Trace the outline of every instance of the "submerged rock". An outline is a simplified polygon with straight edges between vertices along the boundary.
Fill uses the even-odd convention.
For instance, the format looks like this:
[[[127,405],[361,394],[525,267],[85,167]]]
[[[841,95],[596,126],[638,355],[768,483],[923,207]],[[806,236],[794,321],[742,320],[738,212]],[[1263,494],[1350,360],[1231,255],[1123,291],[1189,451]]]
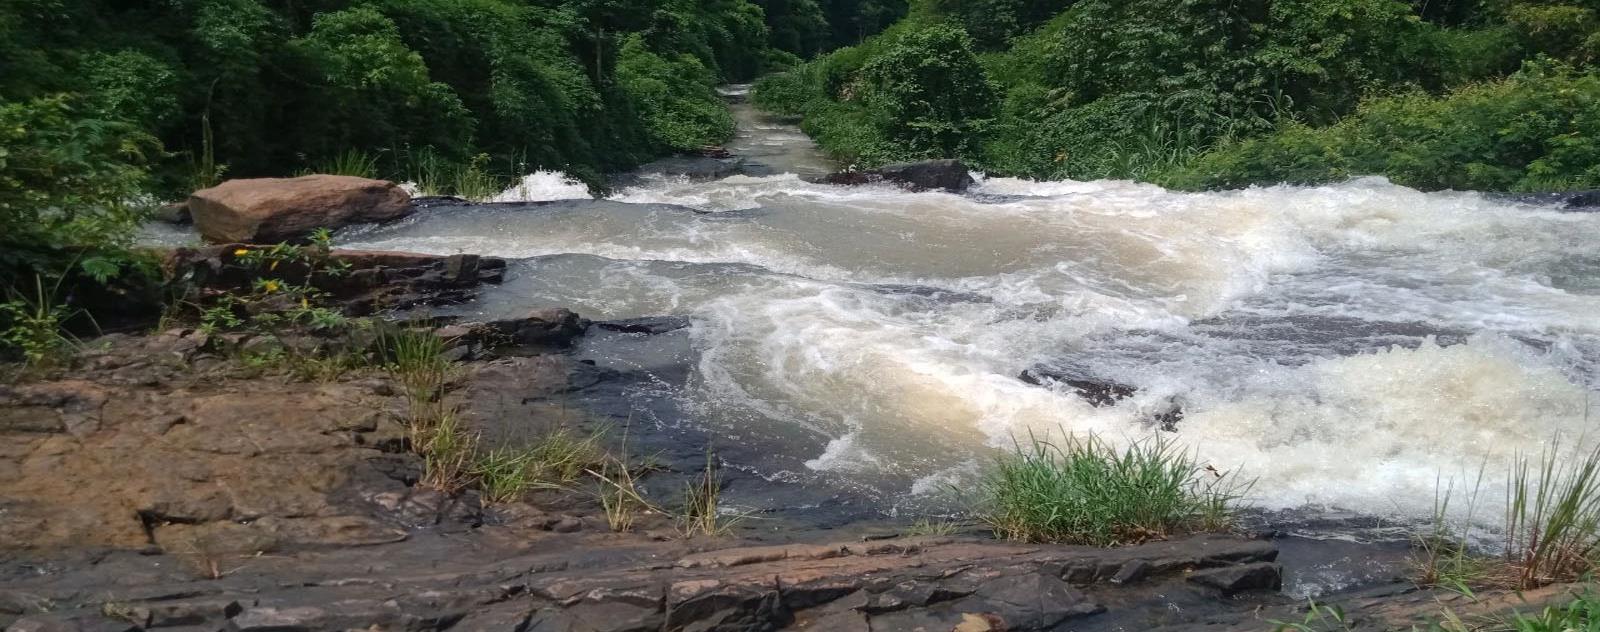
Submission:
[[[889,164],[875,169],[835,173],[822,179],[823,183],[841,185],[857,185],[881,182],[895,183],[915,191],[939,189],[951,192],[963,192],[975,183],[964,163],[955,159],[941,159],[914,162]]]
[[[214,187],[194,192],[189,199],[188,208],[202,237],[214,243],[271,243],[302,239],[317,227],[334,229],[355,223],[389,221],[405,217],[413,211],[409,195],[394,183],[349,176],[312,175],[295,178],[271,178],[231,180]]]
[[[1032,385],[1049,387],[1060,384],[1069,387],[1081,398],[1094,407],[1114,406],[1119,402],[1136,394],[1138,388],[1113,381],[1084,375],[1074,370],[1038,365],[1025,370],[1018,375],[1018,379]],[[1164,431],[1173,431],[1185,415],[1182,405],[1177,400],[1168,400],[1166,408],[1151,415],[1150,419]]]

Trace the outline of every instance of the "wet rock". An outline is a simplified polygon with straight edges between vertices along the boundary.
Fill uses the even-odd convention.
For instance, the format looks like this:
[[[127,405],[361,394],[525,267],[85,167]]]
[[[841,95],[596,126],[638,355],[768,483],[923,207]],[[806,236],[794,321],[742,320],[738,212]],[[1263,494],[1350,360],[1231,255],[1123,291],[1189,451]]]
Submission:
[[[1061,385],[1071,388],[1079,397],[1095,407],[1114,406],[1119,402],[1136,394],[1138,389],[1132,386],[1086,375],[1074,369],[1038,365],[1025,370],[1018,375],[1018,379],[1032,385],[1049,387]],[[1150,413],[1148,419],[1164,431],[1174,431],[1185,415],[1182,405],[1178,401],[1168,400],[1163,408]]]
[[[686,317],[662,316],[595,322],[594,326],[607,331],[649,335],[656,335],[690,327],[693,323]]]
[[[1196,571],[1187,578],[1191,582],[1218,589],[1225,595],[1231,595],[1239,592],[1253,590],[1277,590],[1281,588],[1282,567],[1275,563],[1260,562]]]
[[[337,175],[312,175],[295,178],[232,179],[215,187],[194,192],[189,199],[188,207],[203,238],[214,243],[271,243],[302,239],[317,227],[335,229],[354,223],[389,221],[404,217],[412,212],[409,195],[392,182]]]
[[[1522,203],[1554,206],[1562,210],[1580,212],[1595,212],[1600,211],[1600,189],[1595,190],[1586,190],[1546,193],[1520,194],[1487,194],[1491,197]]]
[[[1083,399],[1095,407],[1114,406],[1118,401],[1134,395],[1138,390],[1134,387],[1108,380],[1084,376],[1069,370],[1058,369],[1041,365],[1024,370],[1017,378],[1032,385],[1047,386],[1059,384],[1072,388]]]
[[[916,191],[937,189],[952,192],[963,192],[975,183],[966,167],[961,161],[953,159],[942,159],[890,164],[874,169],[835,173],[822,179],[825,184],[856,185],[880,182],[891,182]]]
[[[329,613],[322,608],[303,606],[282,608],[270,607],[257,607],[247,609],[231,619],[226,629],[232,632],[311,632],[329,628]]]
[[[490,348],[508,345],[528,346],[558,349],[566,347],[583,334],[590,322],[564,308],[544,308],[534,310],[522,318],[489,322],[478,328],[480,341]]]
[[[1111,583],[1122,584],[1130,584],[1139,581],[1149,574],[1153,568],[1151,564],[1144,560],[1131,560],[1123,565],[1111,579]]]
[[[660,159],[643,165],[634,171],[635,176],[618,181],[621,185],[645,177],[686,178],[695,182],[715,180],[743,173],[743,160],[729,155],[719,155],[712,150],[701,155],[676,156]]]
[[[177,225],[186,225],[192,223],[192,217],[187,203],[172,203],[162,205],[156,208],[150,217],[157,221]]]
[[[303,264],[286,264],[273,269],[269,276],[296,284],[308,283],[324,293],[349,316],[365,316],[384,309],[401,309],[422,305],[441,305],[459,303],[471,299],[477,285],[498,283],[503,279],[506,263],[503,259],[473,255],[432,255],[386,251],[334,250],[328,255],[347,268],[343,274],[315,274]],[[226,244],[196,248],[176,248],[166,255],[164,265],[173,279],[193,291],[247,291],[263,271],[237,263],[237,251],[258,248],[247,244]],[[293,308],[299,305],[278,305],[275,309]]]
[[[529,630],[533,612],[527,604],[512,602],[471,609],[452,629],[488,632],[517,632]]]
[[[1103,612],[1105,608],[1059,579],[1044,573],[1032,573],[999,578],[984,584],[975,595],[951,604],[953,610],[965,613],[982,613],[992,615],[1002,621],[1008,630],[1045,630],[1069,619]]]
[[[672,585],[668,591],[667,629],[707,631],[718,630],[751,630],[774,629],[789,622],[793,618],[775,585],[724,582],[713,579],[680,582]]]

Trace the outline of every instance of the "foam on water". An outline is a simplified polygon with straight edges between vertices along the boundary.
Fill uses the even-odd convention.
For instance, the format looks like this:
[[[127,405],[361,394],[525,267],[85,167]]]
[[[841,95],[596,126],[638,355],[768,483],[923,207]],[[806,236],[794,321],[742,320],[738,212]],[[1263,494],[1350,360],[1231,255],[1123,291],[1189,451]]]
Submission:
[[[678,313],[694,318],[693,341],[701,355],[690,398],[703,423],[746,438],[753,428],[823,439],[820,453],[794,455],[819,475],[865,481],[891,495],[930,490],[970,477],[984,450],[1028,431],[1095,432],[1122,442],[1159,432],[1150,417],[1178,402],[1186,412],[1175,433],[1213,465],[1259,478],[1252,500],[1273,509],[1315,503],[1377,513],[1423,514],[1431,509],[1436,477],[1462,476],[1517,451],[1537,450],[1554,435],[1584,436],[1600,355],[1600,217],[1507,204],[1471,194],[1419,193],[1375,178],[1322,187],[1275,187],[1196,195],[1117,181],[1041,183],[985,178],[974,195],[910,193],[889,186],[832,187],[783,175],[700,182],[658,179],[620,192],[610,201],[429,211],[404,224],[345,235],[351,246],[533,257],[475,309],[512,313],[533,303],[569,305],[593,319]],[[1095,408],[1071,392],[1025,384],[1016,375],[1040,362],[1139,387],[1138,394],[1111,407]]]
[[[494,197],[488,202],[532,202],[592,198],[587,185],[561,172],[555,171],[541,170],[525,175],[520,181]]]

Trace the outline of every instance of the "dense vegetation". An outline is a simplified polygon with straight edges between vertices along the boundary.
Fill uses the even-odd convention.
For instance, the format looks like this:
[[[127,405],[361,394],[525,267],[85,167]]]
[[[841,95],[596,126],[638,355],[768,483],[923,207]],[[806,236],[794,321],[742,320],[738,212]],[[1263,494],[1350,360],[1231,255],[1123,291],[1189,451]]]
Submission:
[[[1600,3],[1593,0],[1041,0],[924,0],[913,3],[908,16],[878,36],[760,81],[754,96],[767,109],[804,117],[804,128],[840,158],[866,166],[895,160],[958,156],[992,173],[1038,178],[1135,178],[1186,188],[1233,187],[1259,183],[1333,181],[1357,174],[1385,174],[1397,182],[1426,189],[1548,190],[1600,186],[1600,92],[1594,63],[1600,56]]]
[[[718,143],[732,133],[732,121],[714,86],[749,79],[846,42],[855,42],[905,12],[894,0],[819,3],[813,0],[442,0],[0,0],[0,292],[34,287],[34,276],[78,268],[103,282],[127,268],[126,246],[141,207],[232,177],[287,175],[308,171],[362,174],[425,182],[440,192],[501,186],[503,179],[541,169],[561,170],[597,185],[604,174],[665,154]]]

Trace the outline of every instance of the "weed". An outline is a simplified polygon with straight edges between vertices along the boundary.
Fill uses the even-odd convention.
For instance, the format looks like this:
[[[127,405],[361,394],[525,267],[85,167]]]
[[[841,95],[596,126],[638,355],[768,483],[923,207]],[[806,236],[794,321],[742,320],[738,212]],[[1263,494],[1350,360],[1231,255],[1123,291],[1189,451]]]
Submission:
[[[505,188],[501,180],[488,172],[484,168],[489,158],[486,154],[480,154],[464,165],[456,165],[451,170],[451,190],[456,195],[472,201],[486,201],[498,194]]]
[[[475,458],[471,472],[473,478],[477,480],[485,503],[504,503],[516,500],[528,491],[539,486],[540,482],[533,477],[533,470],[528,451],[502,446],[480,454]]]
[[[948,536],[953,534],[961,528],[962,524],[957,521],[949,519],[942,519],[936,520],[928,518],[921,518],[906,530],[906,536]]]
[[[1012,540],[1062,542],[1107,546],[1161,538],[1173,532],[1218,529],[1228,526],[1236,503],[1251,485],[1198,462],[1194,455],[1161,438],[1135,442],[1120,451],[1094,435],[1080,439],[1069,435],[1060,444],[1032,436],[1028,445],[1017,444],[1012,451],[1002,454],[979,484],[984,507],[980,517],[999,535]]]
[[[15,292],[8,301],[0,303],[0,323],[7,325],[0,332],[0,343],[19,349],[26,367],[48,366],[59,361],[76,347],[78,343],[62,329],[65,322],[78,313],[54,300],[59,287],[59,282],[47,291],[41,277],[35,276],[35,290],[32,298]]]
[[[358,149],[351,148],[318,163],[314,170],[314,173],[361,177],[370,179],[378,177],[378,157]]]
[[[1560,454],[1560,441],[1558,437],[1548,445],[1537,464],[1520,453],[1513,461],[1506,519],[1506,560],[1517,572],[1515,588],[1526,589],[1561,581],[1574,580],[1593,569],[1600,544],[1600,447],[1566,457]]]
[[[1465,589],[1472,584],[1525,590],[1559,582],[1575,581],[1595,570],[1600,553],[1600,448],[1564,450],[1559,436],[1548,444],[1537,460],[1526,454],[1517,454],[1510,465],[1505,490],[1504,539],[1497,555],[1477,556],[1471,552],[1464,534],[1452,534],[1443,510],[1448,504],[1450,489],[1440,493],[1431,534],[1420,539],[1419,583]],[[1473,524],[1475,507],[1469,504],[1465,524]],[[1476,484],[1470,498],[1477,498]]]
[[[683,506],[678,516],[678,530],[685,538],[699,535],[718,537],[725,535],[745,517],[741,515],[723,516],[721,512],[720,498],[722,483],[712,451],[707,450],[705,467],[700,479],[686,484]]]
[[[1558,607],[1548,607],[1538,614],[1528,615],[1517,613],[1511,617],[1504,629],[1520,632],[1600,632],[1600,597],[1592,592],[1584,592],[1566,605]]]
[[[424,423],[413,418],[411,426],[413,450],[424,457],[423,484],[447,493],[454,493],[466,487],[470,480],[473,457],[478,445],[478,436],[467,431],[455,410],[442,410],[437,417]]]
[[[1355,628],[1342,609],[1337,606],[1318,605],[1315,601],[1308,602],[1307,613],[1303,620],[1298,622],[1268,621],[1275,626],[1276,632],[1350,632]]]

